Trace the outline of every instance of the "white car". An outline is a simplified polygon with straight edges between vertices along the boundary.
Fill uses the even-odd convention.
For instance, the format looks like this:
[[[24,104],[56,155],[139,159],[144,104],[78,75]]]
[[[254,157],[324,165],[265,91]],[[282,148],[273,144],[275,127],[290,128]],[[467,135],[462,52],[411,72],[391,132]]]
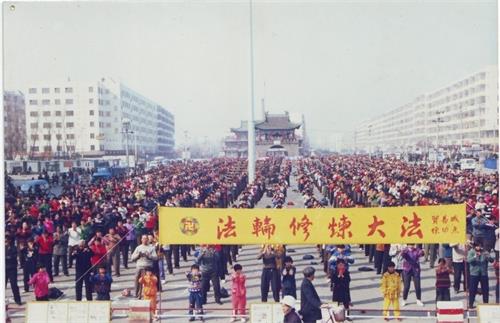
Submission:
[[[477,163],[475,159],[471,158],[467,158],[465,159],[461,159],[460,162],[460,166],[461,170],[476,170],[477,166]]]

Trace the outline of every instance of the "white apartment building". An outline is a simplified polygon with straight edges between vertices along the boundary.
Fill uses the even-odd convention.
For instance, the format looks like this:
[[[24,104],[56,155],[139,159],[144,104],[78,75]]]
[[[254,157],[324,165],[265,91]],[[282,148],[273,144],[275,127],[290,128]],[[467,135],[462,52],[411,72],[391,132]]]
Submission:
[[[485,149],[498,151],[499,126],[498,121],[499,116],[498,103],[498,73],[497,66],[490,66],[437,90],[417,97],[409,103],[385,113],[377,117],[359,124],[354,135],[354,143],[356,150],[362,150],[366,152],[382,151],[386,152],[427,151],[431,149],[479,145]]]
[[[139,155],[147,154],[154,155],[166,155],[173,150],[173,140],[174,126],[173,115],[161,106],[129,89],[122,84],[110,78],[103,78],[92,82],[80,82],[69,80],[55,84],[31,86],[26,90],[26,121],[28,154],[32,157],[57,157],[78,155],[87,156],[121,155],[125,153],[126,134],[122,123],[124,118],[130,118],[129,141],[129,150],[132,154],[136,141]],[[169,132],[158,129],[158,117],[161,113],[170,116]],[[172,145],[160,145],[159,142],[171,141]]]

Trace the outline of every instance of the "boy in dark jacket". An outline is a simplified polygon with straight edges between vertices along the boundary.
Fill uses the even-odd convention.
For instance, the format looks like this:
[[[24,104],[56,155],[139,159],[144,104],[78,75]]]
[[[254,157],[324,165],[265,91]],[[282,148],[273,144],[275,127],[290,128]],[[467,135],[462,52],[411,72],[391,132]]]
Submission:
[[[97,300],[110,300],[110,294],[112,279],[110,275],[106,273],[106,269],[104,266],[99,268],[98,273],[98,274],[92,276],[91,281],[94,287],[94,291],[96,292],[97,296]]]

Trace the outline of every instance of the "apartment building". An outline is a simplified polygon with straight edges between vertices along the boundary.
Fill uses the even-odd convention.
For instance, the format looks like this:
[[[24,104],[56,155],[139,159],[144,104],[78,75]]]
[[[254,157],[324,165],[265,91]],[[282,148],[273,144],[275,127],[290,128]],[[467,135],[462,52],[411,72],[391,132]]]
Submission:
[[[402,152],[407,151],[426,151],[430,149],[480,145],[483,149],[498,151],[499,126],[498,121],[498,75],[497,66],[490,66],[441,88],[419,96],[407,104],[382,114],[377,117],[359,124],[354,134],[354,144],[357,150],[362,150],[367,152],[382,151]]]
[[[146,154],[155,155],[164,153],[159,149],[158,142],[173,140],[174,127],[173,115],[164,108],[134,91],[114,79],[104,77],[98,80],[90,82],[84,82],[69,80],[60,83],[32,86],[26,90],[26,121],[28,152],[31,157],[70,157],[76,154],[83,156],[121,155],[125,153],[126,136],[129,135],[129,150],[133,151],[135,142],[140,155]],[[169,115],[171,122],[168,126],[169,132],[162,132],[158,130],[157,116],[159,110]],[[122,123],[127,117],[130,121],[131,129],[125,130]]]

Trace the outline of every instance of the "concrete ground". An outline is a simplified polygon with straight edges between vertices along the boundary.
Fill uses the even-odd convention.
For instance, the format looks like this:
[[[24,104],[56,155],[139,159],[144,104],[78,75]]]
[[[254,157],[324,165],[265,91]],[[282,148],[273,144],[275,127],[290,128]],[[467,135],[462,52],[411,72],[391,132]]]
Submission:
[[[357,316],[376,315],[381,316],[382,300],[379,289],[380,283],[380,277],[374,272],[362,272],[357,269],[363,266],[370,266],[363,252],[356,246],[352,246],[353,254],[355,258],[355,264],[350,267],[352,280],[350,286],[353,305],[351,313],[355,321],[372,322],[381,322],[382,318],[362,318]],[[168,315],[185,315],[188,302],[187,282],[184,274],[193,262],[193,257],[189,257],[187,262],[181,262],[181,269],[175,270],[174,275],[168,275],[161,297],[161,305],[162,313]],[[286,248],[296,250],[288,254],[294,259],[294,263],[297,268],[297,287],[299,288],[302,280],[302,270],[307,266],[313,264],[317,271],[314,283],[321,299],[325,302],[330,301],[332,296],[315,246],[307,245],[290,245]],[[422,299],[425,307],[418,307],[415,303],[415,294],[412,288],[408,300],[408,305],[402,309],[402,316],[410,316],[413,318],[405,318],[404,322],[436,321],[429,316],[434,315],[421,310],[435,310],[435,277],[434,270],[430,269],[428,264],[423,263],[422,268]],[[260,303],[260,289],[261,261],[256,260],[260,246],[246,245],[241,249],[238,261],[242,265],[247,276],[247,308],[252,303]],[[133,289],[134,264],[131,269],[123,270],[120,278],[114,277],[112,288],[113,307],[127,307],[130,298],[121,297],[121,291],[125,288]],[[62,300],[75,300],[74,279],[74,273],[71,269],[69,277],[59,276],[52,285],[64,291],[65,295]],[[223,299],[224,305],[215,304],[213,293],[209,292],[208,303],[205,307],[206,315],[231,315],[231,299]],[[298,208],[304,207],[302,197],[295,189],[297,188],[295,178],[291,178],[287,201],[293,201]],[[494,288],[495,284],[493,271],[490,276],[490,302],[495,300]],[[188,317],[170,317],[160,319],[167,322],[188,322]],[[126,311],[115,311],[113,322],[127,322],[123,315]],[[22,302],[34,300],[33,292],[22,294]],[[462,293],[455,295],[452,291],[452,300],[465,301],[466,294]],[[206,318],[207,322],[229,322],[229,318]],[[265,197],[260,202],[258,207],[263,208],[271,203],[269,198]],[[14,304],[11,313],[24,314],[24,304],[19,311],[14,311],[18,306]],[[314,255],[314,260],[303,260],[302,257],[307,254]],[[23,317],[13,318],[13,322],[25,322]],[[230,282],[226,282],[221,285],[230,291]],[[6,292],[8,298],[12,298],[11,290],[8,286]],[[481,301],[480,297],[476,297],[476,301]],[[19,285],[22,290],[22,279]],[[270,291],[269,298],[273,299]],[[419,312],[410,312],[415,309]],[[367,309],[363,314],[362,309]],[[473,318],[470,322],[476,322]],[[297,294],[301,295],[298,289]]]

